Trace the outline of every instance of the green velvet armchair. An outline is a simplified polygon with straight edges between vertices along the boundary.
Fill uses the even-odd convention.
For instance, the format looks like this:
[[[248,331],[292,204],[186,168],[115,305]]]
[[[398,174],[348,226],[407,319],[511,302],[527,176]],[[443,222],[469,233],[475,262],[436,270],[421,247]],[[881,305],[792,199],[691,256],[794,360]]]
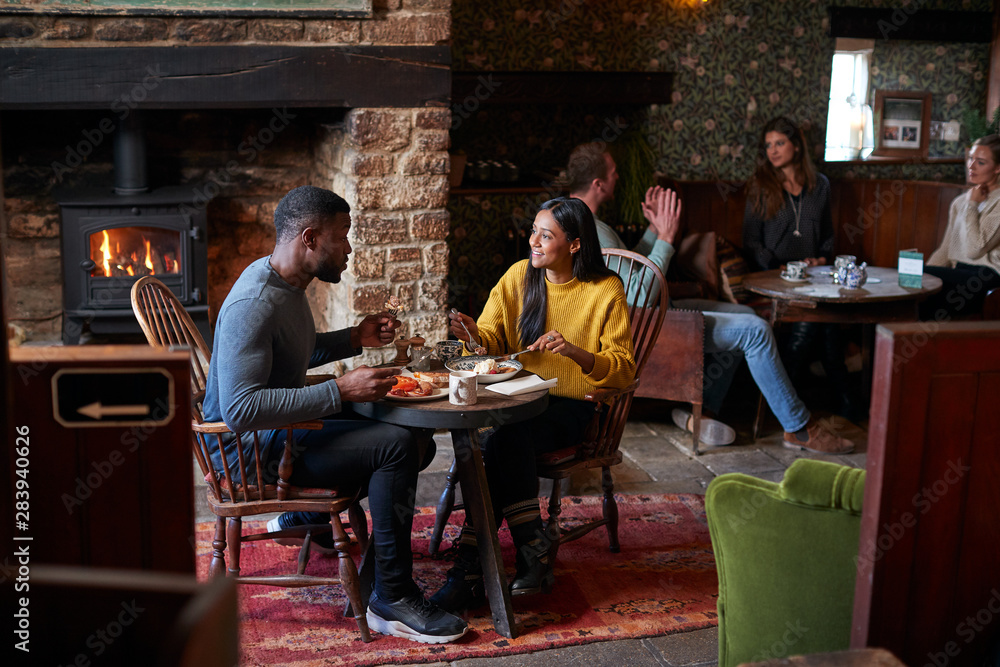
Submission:
[[[711,482],[706,493],[706,513],[719,576],[719,667],[733,667],[739,664],[794,655],[847,649],[849,645],[865,471],[836,464],[800,458],[789,467],[780,485],[737,473],[723,474]]]

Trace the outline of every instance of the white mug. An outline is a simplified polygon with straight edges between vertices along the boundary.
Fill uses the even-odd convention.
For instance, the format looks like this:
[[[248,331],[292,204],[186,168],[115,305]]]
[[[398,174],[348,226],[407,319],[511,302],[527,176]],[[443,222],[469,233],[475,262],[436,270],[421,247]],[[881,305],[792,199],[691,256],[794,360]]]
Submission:
[[[806,278],[806,271],[808,264],[803,261],[794,261],[786,263],[786,276],[794,280],[800,280]]]
[[[477,401],[477,386],[478,374],[472,371],[451,371],[449,378],[449,400],[451,404],[458,405],[474,405]]]

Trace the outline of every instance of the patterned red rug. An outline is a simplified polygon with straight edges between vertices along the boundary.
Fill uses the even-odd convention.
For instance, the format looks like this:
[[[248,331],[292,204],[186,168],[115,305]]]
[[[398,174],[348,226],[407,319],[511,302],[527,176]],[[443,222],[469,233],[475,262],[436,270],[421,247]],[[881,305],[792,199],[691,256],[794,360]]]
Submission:
[[[242,665],[352,666],[449,661],[475,657],[491,657],[600,641],[655,636],[716,626],[717,580],[701,495],[619,495],[621,554],[609,553],[603,527],[561,548],[555,568],[556,584],[552,594],[514,600],[514,609],[525,632],[513,640],[494,633],[488,605],[469,615],[470,632],[454,644],[426,645],[374,633],[372,643],[362,643],[354,621],[343,618],[344,599],[337,586],[288,589],[257,586],[240,586]],[[428,596],[442,586],[449,562],[427,556],[427,545],[434,519],[434,508],[418,508],[414,523],[415,579]],[[294,571],[297,550],[259,541],[242,548],[242,572],[276,573]],[[563,515],[571,526],[573,517],[599,515],[600,497],[571,497],[563,500]],[[206,577],[214,523],[198,525],[199,576]],[[314,554],[306,571],[314,574],[336,573],[337,559]],[[510,577],[514,549],[506,530],[501,531],[501,542]],[[457,513],[446,535],[446,544],[457,535]]]

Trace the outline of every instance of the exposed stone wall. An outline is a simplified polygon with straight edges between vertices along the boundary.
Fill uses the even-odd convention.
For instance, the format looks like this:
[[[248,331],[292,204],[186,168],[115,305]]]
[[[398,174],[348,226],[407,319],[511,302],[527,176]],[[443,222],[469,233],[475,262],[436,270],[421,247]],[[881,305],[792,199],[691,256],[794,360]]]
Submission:
[[[349,269],[339,286],[317,285],[310,289],[315,313],[327,320],[317,326],[332,328],[339,322],[354,321],[364,314],[380,311],[390,294],[399,297],[404,306],[401,334],[408,337],[418,333],[430,343],[447,338],[447,295],[448,249],[445,240],[450,228],[447,210],[449,161],[447,152],[451,117],[448,109],[351,109],[342,124],[322,128],[316,149],[316,183],[343,193],[352,208],[352,253]],[[361,361],[374,364],[383,361],[383,352],[366,352]]]
[[[233,43],[391,45],[423,45],[444,44],[449,41],[451,0],[375,0],[372,18],[360,19],[229,18],[214,17],[207,13],[205,18],[185,17],[150,17],[10,15],[0,18],[0,45],[19,45],[52,46],[59,42],[70,42],[74,46],[121,44],[144,45]]]
[[[312,287],[318,327],[343,327],[380,308],[388,294],[398,295],[407,305],[404,334],[421,333],[431,342],[445,337],[448,214],[446,210],[450,112],[443,109],[359,109],[350,113],[343,124],[316,126],[300,117],[250,160],[235,149],[269,119],[223,120],[203,112],[179,113],[175,126],[158,131],[169,137],[162,155],[150,155],[151,170],[165,163],[163,179],[151,174],[151,185],[186,184],[215,197],[209,207],[209,304],[213,318],[235,279],[249,262],[270,252],[274,239],[272,219],[275,204],[288,189],[307,183],[329,187],[346,196],[355,212],[354,255],[342,285]],[[16,147],[3,155],[4,207],[8,230],[4,245],[10,291],[7,317],[25,329],[31,341],[55,341],[61,337],[62,277],[59,212],[52,190],[108,186],[113,180],[109,138],[64,174],[53,169],[103,118],[98,112],[61,112],[54,125],[34,127],[29,115],[17,115],[2,128],[6,140],[17,135]],[[375,0],[373,17],[360,19],[231,18],[207,13],[202,17],[151,17],[0,15],[0,47],[86,47],[214,44],[437,45],[449,43],[451,24],[451,0]],[[381,362],[387,353],[366,354],[365,363]]]

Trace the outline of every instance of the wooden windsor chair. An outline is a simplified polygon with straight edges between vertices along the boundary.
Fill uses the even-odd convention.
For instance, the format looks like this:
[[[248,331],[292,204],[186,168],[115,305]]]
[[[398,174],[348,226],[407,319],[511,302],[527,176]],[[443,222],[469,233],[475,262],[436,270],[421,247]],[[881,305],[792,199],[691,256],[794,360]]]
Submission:
[[[581,442],[573,447],[540,455],[536,458],[538,477],[553,479],[545,530],[550,539],[549,554],[554,560],[561,544],[577,539],[602,526],[606,526],[610,550],[616,553],[620,551],[618,531],[618,513],[611,468],[623,461],[619,446],[633,396],[640,385],[639,378],[659,334],[667,308],[668,299],[666,282],[661,271],[647,257],[628,251],[613,249],[603,249],[606,264],[621,275],[627,288],[634,281],[649,280],[653,288],[643,291],[640,299],[629,307],[636,372],[634,381],[624,389],[595,389],[584,397],[594,403],[594,414]],[[603,500],[601,517],[565,531],[560,525],[562,486],[560,482],[579,471],[601,468]],[[429,546],[432,554],[438,550],[448,518],[453,509],[461,509],[454,502],[457,474],[454,463],[446,478],[446,484],[438,504],[435,525]]]
[[[340,584],[344,589],[363,640],[371,641],[361,594],[357,567],[349,552],[350,541],[339,514],[347,510],[351,527],[363,552],[367,546],[368,532],[366,517],[358,502],[358,489],[309,489],[292,486],[288,481],[293,469],[294,429],[316,430],[322,428],[322,421],[285,424],[286,438],[275,484],[261,483],[266,462],[262,461],[258,433],[233,433],[224,422],[204,422],[201,402],[204,398],[211,352],[182,304],[166,285],[154,277],[144,276],[134,284],[131,294],[132,308],[148,342],[155,347],[186,346],[191,350],[191,377],[193,404],[192,438],[193,452],[207,483],[206,499],[217,519],[210,572],[214,576],[226,573],[240,583],[292,587]],[[294,574],[244,576],[240,569],[240,552],[242,543],[276,538],[303,539]],[[330,526],[311,525],[271,532],[243,534],[242,517],[288,511],[329,512]],[[313,576],[305,573],[314,536],[331,530],[336,553],[339,560],[338,577]],[[238,465],[232,470],[216,470],[212,464],[213,452],[218,460],[225,461],[225,442],[234,440],[238,455]],[[252,456],[244,456],[244,443],[252,440]],[[228,549],[229,568],[224,560]]]

